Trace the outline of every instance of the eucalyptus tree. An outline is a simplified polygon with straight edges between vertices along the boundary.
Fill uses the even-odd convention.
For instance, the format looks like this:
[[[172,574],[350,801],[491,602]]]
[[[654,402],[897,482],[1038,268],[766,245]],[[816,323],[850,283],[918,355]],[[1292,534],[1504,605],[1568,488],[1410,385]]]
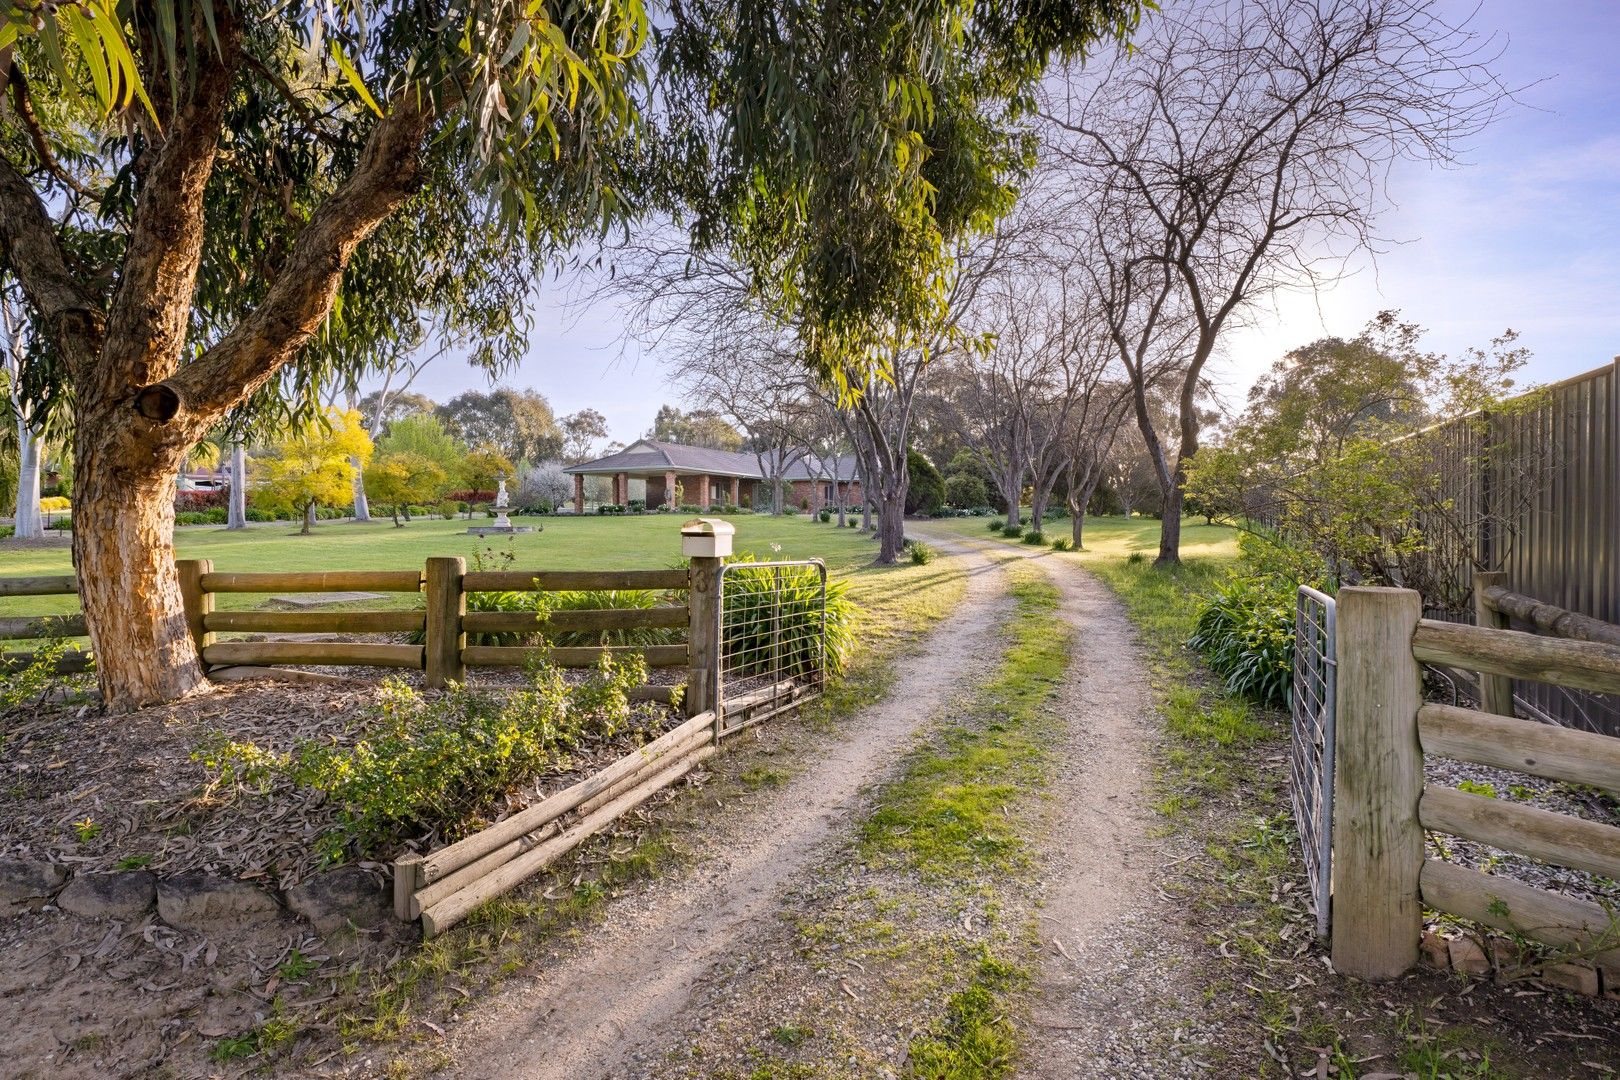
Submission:
[[[366,346],[426,312],[478,342],[473,360],[497,368],[519,351],[529,288],[547,259],[654,202],[690,202],[700,245],[736,254],[759,294],[802,329],[816,370],[845,385],[931,333],[946,300],[952,244],[1005,212],[1029,139],[1016,121],[1049,57],[1074,54],[1135,22],[1140,0],[1048,4],[987,0],[918,5],[907,0],[703,0],[674,6],[657,48],[663,100],[650,110],[643,46],[652,31],[641,0],[429,0],[418,4],[299,0],[88,0],[70,5],[21,0],[0,16],[0,88],[14,105],[0,119],[0,267],[19,283],[43,346],[19,379],[24,396],[43,407],[71,398],[80,485],[73,546],[104,699],[113,709],[182,696],[204,681],[186,626],[172,551],[173,472],[184,452],[229,412],[243,405],[307,417],[339,374],[368,363]]]
[[[152,0],[113,8],[93,0],[82,5],[12,6],[3,25],[1,74],[13,106],[0,122],[0,257],[28,300],[31,324],[47,345],[22,377],[24,392],[41,403],[71,395],[78,467],[73,551],[105,701],[114,708],[181,696],[201,684],[203,675],[186,628],[171,547],[173,474],[184,453],[231,410],[245,404],[307,414],[321,387],[368,361],[364,346],[427,309],[448,325],[480,336],[479,361],[498,365],[521,344],[526,290],[549,254],[627,213],[633,195],[641,47],[649,28],[639,0],[529,6],[497,0],[385,5]],[[91,134],[47,105],[64,100],[90,101]]]
[[[37,539],[45,535],[40,506],[40,481],[47,429],[30,401],[21,393],[20,384],[28,342],[27,330],[20,306],[11,294],[0,290],[0,392],[11,422],[8,437],[14,444],[17,467],[15,486],[14,536],[22,539]]]
[[[1092,271],[1119,359],[1131,378],[1137,423],[1158,479],[1164,509],[1158,562],[1179,562],[1180,522],[1187,465],[1199,450],[1201,426],[1196,400],[1207,366],[1225,334],[1279,289],[1315,289],[1339,276],[1349,255],[1373,251],[1391,166],[1400,159],[1452,163],[1464,142],[1494,118],[1506,92],[1490,69],[1495,47],[1464,24],[1450,23],[1436,0],[1203,0],[1171,7],[1111,63],[1074,73],[1045,109],[1051,156],[1069,166],[1075,198],[1075,234],[1085,242],[1076,263]],[[1150,386],[1173,371],[1177,402],[1173,454],[1150,409]]]

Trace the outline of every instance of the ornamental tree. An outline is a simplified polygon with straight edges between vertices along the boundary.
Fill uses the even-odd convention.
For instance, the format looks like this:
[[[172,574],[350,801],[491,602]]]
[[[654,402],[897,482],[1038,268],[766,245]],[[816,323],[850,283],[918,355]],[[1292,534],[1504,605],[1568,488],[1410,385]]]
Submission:
[[[390,509],[396,527],[402,527],[401,512],[413,505],[435,503],[445,490],[449,479],[444,470],[431,460],[416,454],[402,453],[374,460],[364,473],[364,485],[367,496],[373,501]]]
[[[294,510],[302,517],[301,535],[308,535],[314,522],[316,507],[345,504],[351,498],[356,474],[371,458],[373,446],[358,412],[329,410],[324,416],[300,423],[273,443],[267,452],[255,459],[256,475],[255,503],[274,512]]]

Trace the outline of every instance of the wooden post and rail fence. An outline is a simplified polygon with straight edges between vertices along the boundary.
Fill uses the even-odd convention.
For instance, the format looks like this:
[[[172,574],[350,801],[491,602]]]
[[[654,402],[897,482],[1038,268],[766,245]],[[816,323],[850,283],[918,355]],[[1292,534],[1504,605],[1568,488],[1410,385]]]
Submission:
[[[1607,985],[1620,986],[1620,922],[1604,906],[1425,856],[1425,832],[1453,835],[1541,861],[1620,879],[1620,827],[1425,782],[1424,758],[1432,755],[1620,793],[1620,739],[1513,718],[1511,679],[1530,680],[1607,694],[1620,694],[1620,645],[1608,623],[1574,624],[1556,609],[1538,610],[1488,577],[1480,583],[1480,626],[1423,619],[1417,592],[1383,588],[1343,588],[1337,595],[1337,708],[1333,883],[1332,959],[1336,971],[1361,978],[1387,980],[1417,964],[1425,907],[1564,949],[1602,970]],[[1423,702],[1422,664],[1479,672],[1482,703],[1480,710]],[[1508,613],[1565,637],[1551,638],[1505,628]]]
[[[595,666],[603,655],[640,655],[651,669],[687,668],[684,706],[689,717],[715,708],[714,663],[719,646],[718,571],[730,544],[721,555],[693,554],[682,569],[468,571],[462,557],[429,557],[422,570],[299,572],[217,572],[211,560],[177,560],[186,621],[203,663],[212,672],[279,665],[378,667],[421,670],[430,689],[465,680],[469,668],[519,667],[539,658],[569,669]],[[647,591],[666,593],[666,602],[647,607],[552,611],[541,617],[532,611],[468,611],[468,594],[484,592]],[[426,595],[420,609],[314,611],[221,611],[215,601],[221,594],[279,594],[349,591]],[[611,631],[634,629],[686,630],[686,641],[659,645],[562,647],[468,644],[468,635]],[[84,636],[87,631],[82,613],[0,617],[0,640]],[[78,594],[75,575],[0,578],[0,597]],[[221,633],[350,635],[417,634],[423,643],[287,640],[220,640]],[[639,700],[673,701],[674,686],[645,684],[634,692]],[[89,658],[86,652],[69,652],[58,665],[64,673],[84,669]],[[12,668],[32,661],[32,652],[9,652],[0,657],[0,665]]]

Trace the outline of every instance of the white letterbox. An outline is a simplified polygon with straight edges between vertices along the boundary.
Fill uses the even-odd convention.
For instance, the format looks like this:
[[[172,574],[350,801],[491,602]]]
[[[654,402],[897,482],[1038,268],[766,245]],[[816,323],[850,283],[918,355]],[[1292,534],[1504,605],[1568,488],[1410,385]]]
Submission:
[[[723,519],[698,517],[682,525],[682,555],[688,557],[724,558],[731,555],[735,527]]]

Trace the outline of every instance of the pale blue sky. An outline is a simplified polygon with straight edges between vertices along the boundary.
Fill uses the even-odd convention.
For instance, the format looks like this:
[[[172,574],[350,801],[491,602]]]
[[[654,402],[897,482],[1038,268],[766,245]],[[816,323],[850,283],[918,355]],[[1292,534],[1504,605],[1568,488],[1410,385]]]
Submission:
[[[1620,350],[1620,72],[1620,7],[1611,0],[1568,0],[1558,3],[1481,0],[1473,26],[1502,34],[1507,49],[1497,66],[1507,84],[1525,87],[1520,105],[1476,140],[1462,169],[1404,165],[1393,176],[1389,190],[1398,207],[1381,222],[1381,233],[1402,242],[1320,297],[1289,296],[1230,339],[1212,375],[1230,399],[1239,400],[1248,384],[1285,351],[1328,333],[1352,336],[1378,309],[1391,307],[1431,330],[1428,346],[1448,352],[1481,344],[1511,326],[1534,355],[1528,374],[1534,381],[1555,381],[1611,361]],[[658,355],[621,357],[617,337],[620,319],[612,304],[600,304],[572,319],[562,308],[566,283],[550,281],[537,299],[528,356],[502,380],[506,385],[535,388],[549,397],[559,414],[594,406],[607,416],[615,438],[627,441],[644,431],[660,404],[679,397],[665,382]],[[486,378],[448,358],[426,372],[418,388],[441,401]],[[1476,5],[1466,1],[1447,5],[1463,18]]]

